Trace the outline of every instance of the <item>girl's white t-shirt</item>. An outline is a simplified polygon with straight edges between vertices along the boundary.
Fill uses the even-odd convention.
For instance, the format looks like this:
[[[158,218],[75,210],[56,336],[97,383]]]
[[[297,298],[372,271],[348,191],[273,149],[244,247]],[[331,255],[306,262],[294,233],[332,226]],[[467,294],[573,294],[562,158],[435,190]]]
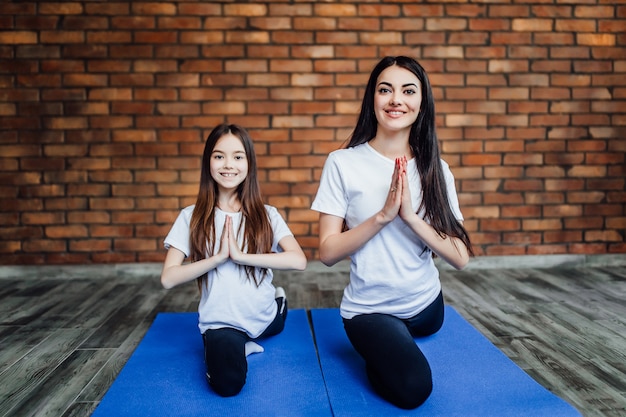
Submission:
[[[435,300],[441,289],[438,271],[432,258],[432,253],[401,218],[397,217],[350,256],[350,281],[344,292],[340,308],[342,317],[348,319],[360,314],[377,313],[390,314],[403,319],[413,317]],[[367,143],[354,147],[335,151],[330,153],[324,166],[317,194],[312,204],[313,210],[343,218],[350,229],[362,223],[382,209],[390,188],[395,162],[379,153]],[[417,210],[421,201],[421,184],[415,161],[411,159],[408,163],[407,171],[413,209]],[[463,220],[454,183],[454,179],[447,163],[441,159],[451,209],[458,220]]]
[[[275,299],[275,288],[272,283],[273,274],[270,269],[261,284],[257,287],[255,282],[247,277],[244,267],[240,266],[229,259],[208,273],[208,278],[203,286],[198,309],[199,313],[199,329],[202,334],[208,329],[216,329],[226,327],[234,328],[245,332],[252,338],[258,337],[275,318],[277,311]],[[184,253],[187,258],[190,253],[190,221],[194,208],[194,204],[182,210],[164,241],[165,249],[173,247]],[[272,253],[280,250],[278,243],[284,237],[293,235],[283,218],[275,207],[265,205],[273,232]],[[233,221],[233,229],[236,234],[242,219],[242,214],[225,212],[216,207],[215,220],[216,243],[214,253],[219,250],[219,239],[222,233],[226,216],[230,216]],[[243,237],[243,229],[237,238],[241,247]]]

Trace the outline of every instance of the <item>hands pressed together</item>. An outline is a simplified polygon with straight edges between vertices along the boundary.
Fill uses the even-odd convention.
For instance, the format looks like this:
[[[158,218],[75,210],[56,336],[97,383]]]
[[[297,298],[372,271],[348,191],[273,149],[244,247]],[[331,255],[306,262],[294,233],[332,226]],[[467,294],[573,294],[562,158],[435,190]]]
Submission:
[[[229,258],[236,263],[242,258],[243,253],[239,247],[237,242],[236,235],[233,229],[233,224],[231,216],[226,216],[224,226],[220,240],[220,248],[217,254],[221,262],[225,261]]]
[[[397,216],[406,221],[417,214],[412,209],[411,197],[407,175],[407,158],[404,156],[395,159],[395,166],[389,190],[385,204],[381,212],[386,222],[391,222]]]

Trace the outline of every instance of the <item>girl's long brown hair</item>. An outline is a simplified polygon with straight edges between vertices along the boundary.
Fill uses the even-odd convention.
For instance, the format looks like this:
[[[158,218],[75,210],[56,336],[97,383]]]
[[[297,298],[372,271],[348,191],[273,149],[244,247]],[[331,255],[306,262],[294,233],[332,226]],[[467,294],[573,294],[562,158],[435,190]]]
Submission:
[[[249,253],[270,253],[273,240],[273,233],[268,215],[262,199],[257,174],[256,156],[251,138],[247,131],[242,127],[235,124],[220,124],[213,129],[207,138],[203,154],[199,190],[190,224],[190,241],[191,247],[190,260],[194,262],[213,255],[215,244],[220,237],[216,235],[214,222],[218,196],[218,188],[217,184],[210,174],[210,166],[211,156],[218,140],[226,134],[232,134],[240,139],[245,151],[248,163],[248,173],[246,179],[237,187],[237,196],[241,204],[242,220],[237,235],[243,230],[243,238],[242,251]],[[258,287],[268,273],[267,269],[245,266],[246,276],[254,281]],[[205,274],[197,279],[199,289],[208,276]]]

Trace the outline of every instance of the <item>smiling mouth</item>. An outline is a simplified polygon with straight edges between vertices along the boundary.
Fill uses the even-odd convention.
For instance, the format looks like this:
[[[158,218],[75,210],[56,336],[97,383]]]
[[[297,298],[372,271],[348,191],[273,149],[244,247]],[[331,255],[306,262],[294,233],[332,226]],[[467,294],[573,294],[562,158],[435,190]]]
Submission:
[[[397,116],[405,114],[404,112],[395,110],[387,110],[386,112],[391,115]]]
[[[233,177],[237,175],[236,173],[222,173],[219,175],[226,177]]]

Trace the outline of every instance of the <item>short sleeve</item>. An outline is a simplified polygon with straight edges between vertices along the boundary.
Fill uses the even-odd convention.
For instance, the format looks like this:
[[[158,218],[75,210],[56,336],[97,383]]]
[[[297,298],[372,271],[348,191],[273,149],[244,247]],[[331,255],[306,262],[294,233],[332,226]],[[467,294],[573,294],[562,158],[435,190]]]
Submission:
[[[320,184],[315,198],[311,206],[312,210],[340,217],[345,218],[348,206],[345,190],[346,189],[338,158],[338,153],[332,152],[328,157],[325,163],[320,180]]]
[[[193,206],[184,209],[180,212],[164,241],[165,250],[173,247],[179,250],[185,254],[185,257],[188,257],[190,253],[190,223],[191,215],[193,212]]]
[[[285,236],[294,236],[287,224],[281,215],[276,208],[272,206],[266,205],[266,209],[269,218],[273,233],[272,251],[277,253],[279,249],[278,244]]]
[[[449,202],[450,207],[456,219],[460,221],[464,220],[459,204],[458,197],[455,184],[455,180],[453,174],[450,169],[448,164],[444,161],[442,161],[442,166],[443,168]]]

